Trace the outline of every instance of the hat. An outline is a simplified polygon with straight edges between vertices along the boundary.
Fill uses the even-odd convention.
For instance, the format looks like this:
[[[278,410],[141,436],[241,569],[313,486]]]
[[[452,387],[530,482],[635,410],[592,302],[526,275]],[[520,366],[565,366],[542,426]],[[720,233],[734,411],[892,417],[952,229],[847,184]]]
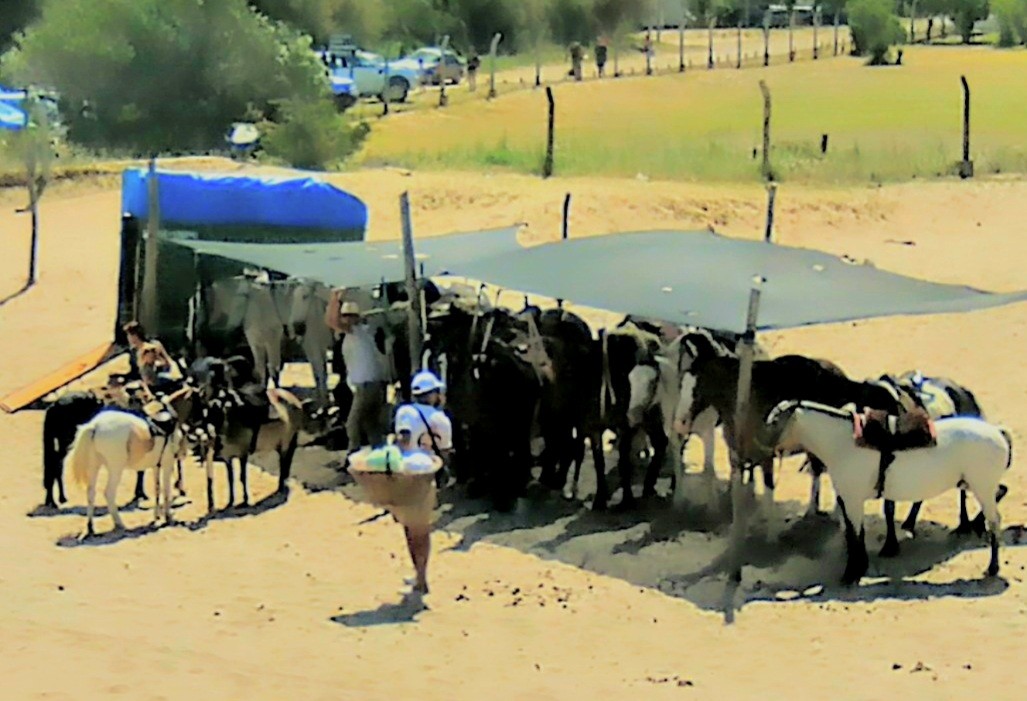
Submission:
[[[413,377],[411,385],[413,395],[419,395],[445,389],[444,383],[431,371],[421,371]]]
[[[340,313],[344,316],[349,315],[357,316],[361,315],[361,310],[359,304],[354,301],[347,301],[342,304]]]

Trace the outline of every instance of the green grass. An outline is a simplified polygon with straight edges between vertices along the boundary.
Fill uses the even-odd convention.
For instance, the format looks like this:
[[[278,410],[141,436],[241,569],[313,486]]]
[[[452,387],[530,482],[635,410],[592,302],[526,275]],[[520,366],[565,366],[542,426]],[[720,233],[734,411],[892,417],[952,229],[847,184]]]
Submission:
[[[778,179],[806,182],[881,182],[950,175],[961,154],[961,93],[958,76],[966,74],[973,92],[972,156],[978,173],[1027,173],[1027,50],[906,47],[903,67],[868,68],[857,59],[843,58],[760,69],[692,71],[686,75],[560,85],[555,88],[557,104],[556,175],[645,176],[662,179],[717,181],[758,180],[760,160],[752,157],[761,142],[762,104],[757,81],[765,79],[773,95],[772,164]],[[377,123],[357,161],[368,164],[386,163],[414,168],[496,170],[536,173],[540,168],[545,139],[545,97],[540,91],[526,90],[489,103],[471,102]],[[820,134],[829,133],[829,153],[819,154]]]

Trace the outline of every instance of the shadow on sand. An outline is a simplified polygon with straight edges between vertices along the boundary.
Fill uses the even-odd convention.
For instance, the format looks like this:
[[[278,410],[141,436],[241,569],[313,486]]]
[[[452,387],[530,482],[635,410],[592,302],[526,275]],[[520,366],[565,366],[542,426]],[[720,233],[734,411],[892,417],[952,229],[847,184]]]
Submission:
[[[339,614],[330,618],[334,622],[349,627],[359,628],[416,622],[417,615],[429,609],[422,601],[405,596],[400,602],[380,605],[377,609],[347,614]]]

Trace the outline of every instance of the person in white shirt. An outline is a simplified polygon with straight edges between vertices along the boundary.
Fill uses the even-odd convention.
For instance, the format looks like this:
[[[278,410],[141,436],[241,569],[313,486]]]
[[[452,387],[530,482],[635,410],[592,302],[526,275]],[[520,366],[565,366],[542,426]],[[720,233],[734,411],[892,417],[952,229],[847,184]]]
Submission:
[[[384,443],[388,423],[386,397],[388,375],[386,358],[377,346],[375,338],[377,328],[362,318],[360,307],[356,302],[348,301],[340,305],[340,290],[333,290],[326,310],[325,321],[332,330],[344,335],[341,348],[347,372],[346,383],[353,389],[353,399],[346,423],[349,454],[364,446],[378,447]]]
[[[452,424],[442,409],[444,385],[438,377],[429,371],[421,371],[412,378],[411,388],[414,401],[397,409],[394,421],[396,439],[395,444],[405,456],[415,452],[423,452],[438,456],[445,466],[452,451]],[[404,527],[408,548],[416,575],[410,583],[412,588],[409,594],[416,598],[428,593],[427,569],[430,553],[431,511],[435,509],[436,485],[432,482],[425,503],[417,507],[401,509],[391,508],[393,515]]]

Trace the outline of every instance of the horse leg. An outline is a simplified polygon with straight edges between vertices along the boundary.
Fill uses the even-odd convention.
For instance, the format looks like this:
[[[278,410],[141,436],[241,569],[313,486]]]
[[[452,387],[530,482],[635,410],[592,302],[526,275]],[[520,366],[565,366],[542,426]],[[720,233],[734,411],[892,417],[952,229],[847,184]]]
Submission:
[[[713,410],[705,410],[697,420],[694,432],[702,439],[704,451],[704,460],[703,473],[708,503],[711,507],[718,502],[718,493],[715,468],[715,434],[717,415]],[[773,478],[771,473],[771,491]]]
[[[673,505],[678,508],[683,507],[687,501],[684,476],[685,472],[685,465],[683,456],[683,452],[687,446],[688,438],[687,436],[680,440],[672,440],[670,443],[671,449],[668,455],[672,461],[672,467],[674,484],[673,497]]]
[[[98,477],[99,470],[96,466],[92,466],[87,489],[87,523],[85,536],[91,536],[95,535],[94,522],[93,523],[96,489],[96,484]]]
[[[820,513],[820,506],[821,482],[824,469],[823,463],[811,456],[807,455],[806,463],[808,464],[811,474],[811,486],[809,503],[806,512],[806,517],[812,517]]]
[[[226,508],[232,508],[235,504],[235,493],[234,474],[233,463],[235,458],[229,457],[224,459],[224,463],[226,468],[226,472],[229,496]]]
[[[288,445],[283,451],[279,453],[279,476],[278,493],[284,493],[287,489],[287,482],[291,473],[291,466],[298,443],[298,432],[293,437]]]
[[[864,515],[864,506],[862,500],[856,499],[847,504],[839,494],[838,503],[841,510],[844,523],[847,561],[845,570],[842,577],[842,583],[846,585],[858,584],[859,581],[869,568],[869,560],[865,546],[865,534],[863,521]],[[856,529],[857,522],[859,527],[858,535]]]
[[[213,463],[212,448],[208,446],[204,445],[203,456],[203,461],[206,475],[207,491],[207,498],[208,514],[212,514],[214,510],[213,475]]]
[[[883,510],[885,518],[887,531],[885,541],[879,553],[879,557],[886,558],[894,557],[899,554],[900,548],[895,527],[895,502],[891,500],[884,500]]]
[[[240,479],[243,495],[241,505],[244,506],[249,506],[249,500],[247,474],[248,456],[249,455],[245,454],[240,457]]]
[[[164,517],[164,523],[170,525],[173,521],[172,508],[172,473],[175,468],[175,463],[164,464],[162,459],[162,464],[158,466],[158,470],[163,471],[163,491],[164,501],[163,505]],[[180,460],[176,460],[179,469],[181,465]]]
[[[592,506],[592,511],[601,511],[606,509],[607,504],[609,497],[609,490],[606,479],[606,471],[605,456],[603,451],[602,436],[602,432],[595,432],[589,439],[594,466],[596,479],[596,492]],[[628,493],[630,496],[630,489]]]
[[[983,510],[970,522],[970,526],[974,533],[980,537],[984,535],[986,528],[986,522]],[[1000,503],[1007,493],[1009,489],[1004,485],[999,485],[996,494],[996,503]],[[965,501],[966,497],[965,492],[961,492],[961,498]]]
[[[184,486],[184,479],[181,455],[177,456],[176,457],[177,477],[174,485],[176,490],[180,496],[186,496],[186,492]]]
[[[137,473],[136,483],[132,500],[132,502],[137,502],[145,500],[148,498],[145,492],[145,486],[144,473],[142,472]]]
[[[760,463],[764,489],[762,495],[761,506],[764,516],[768,516],[772,513],[775,501],[774,498],[775,485],[774,472],[774,458],[770,457]]]
[[[902,529],[915,536],[915,530],[917,518],[923,502],[915,502],[912,506],[908,515],[902,525]]]
[[[105,492],[105,496],[108,508],[114,524],[114,531],[121,531],[126,529],[118,511],[116,501],[116,493],[121,474],[121,470],[108,465],[108,477]]]
[[[986,576],[991,577],[998,575],[1000,569],[999,564],[999,538],[1001,526],[1001,518],[997,505],[998,495],[1003,492],[992,490],[982,491],[971,486],[974,494],[986,519],[989,535],[991,553],[988,567],[986,571]]]
[[[959,524],[955,531],[955,535],[970,535],[973,531],[973,527],[968,515],[966,490],[960,489],[959,494],[960,509]]]
[[[318,406],[323,409],[328,407],[328,383],[327,362],[324,349],[311,349],[306,352],[314,376]]]
[[[646,429],[653,452],[644,478],[642,494],[643,498],[656,495],[656,484],[659,478],[662,467],[667,459],[669,442],[660,424],[656,424],[652,430]],[[628,444],[629,456],[631,447],[629,440]]]

